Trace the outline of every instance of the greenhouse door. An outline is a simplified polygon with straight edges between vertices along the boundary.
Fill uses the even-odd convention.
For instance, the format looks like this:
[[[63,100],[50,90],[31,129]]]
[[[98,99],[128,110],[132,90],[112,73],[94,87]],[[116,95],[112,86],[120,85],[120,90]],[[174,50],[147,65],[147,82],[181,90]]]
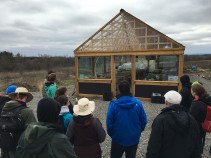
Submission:
[[[126,80],[130,83],[131,83],[131,75],[132,65],[131,60],[132,62],[132,57],[130,56],[115,56],[114,58],[115,66],[115,70],[116,86],[116,97],[119,93],[118,86],[121,81]]]

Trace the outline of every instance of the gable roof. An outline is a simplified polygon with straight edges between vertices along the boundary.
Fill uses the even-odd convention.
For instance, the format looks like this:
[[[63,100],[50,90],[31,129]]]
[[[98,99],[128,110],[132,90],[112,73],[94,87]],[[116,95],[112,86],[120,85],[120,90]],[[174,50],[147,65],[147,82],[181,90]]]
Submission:
[[[76,47],[75,52],[98,51],[141,51],[155,49],[155,50],[162,49],[177,48],[182,49],[186,48],[183,45],[170,38],[169,37],[153,28],[137,18],[125,11],[125,10],[121,9],[120,12],[99,30],[94,34],[87,40],[77,48]]]

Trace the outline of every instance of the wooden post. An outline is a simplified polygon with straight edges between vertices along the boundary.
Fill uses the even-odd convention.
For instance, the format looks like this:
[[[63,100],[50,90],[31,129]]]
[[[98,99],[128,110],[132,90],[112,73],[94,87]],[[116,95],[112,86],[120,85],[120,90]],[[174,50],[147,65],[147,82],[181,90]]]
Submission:
[[[115,72],[115,62],[114,64],[115,60],[114,62],[114,57],[112,54],[111,59],[110,67],[111,73],[111,89],[113,97],[116,96],[116,80],[115,77],[116,79]]]
[[[80,57],[75,56],[75,92],[76,96],[79,96],[79,78],[78,65],[78,58]]]

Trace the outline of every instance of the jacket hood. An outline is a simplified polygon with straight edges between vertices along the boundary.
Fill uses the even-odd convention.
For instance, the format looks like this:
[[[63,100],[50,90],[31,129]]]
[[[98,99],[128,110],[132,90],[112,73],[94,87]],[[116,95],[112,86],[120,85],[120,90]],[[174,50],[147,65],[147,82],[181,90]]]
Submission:
[[[77,124],[77,125],[86,126],[90,125],[93,119],[93,115],[91,114],[84,116],[74,116],[73,119]]]
[[[180,77],[180,80],[182,84],[182,86],[189,87],[190,89],[191,85],[190,79],[188,75],[184,75]]]
[[[69,113],[69,109],[68,106],[61,106],[61,110],[59,115],[63,115],[64,114]]]
[[[51,124],[40,122],[39,123],[35,123],[29,124],[25,131],[24,132],[21,136],[19,144],[17,148],[21,147],[23,150],[27,150],[29,153],[33,153],[34,154],[38,153],[42,151],[53,136],[58,129],[59,132],[59,130],[55,124]]]
[[[166,120],[170,127],[178,133],[180,133],[182,135],[186,135],[190,132],[188,132],[190,128],[190,117],[187,112],[185,108],[182,106],[178,105],[174,104],[176,105],[173,105],[169,107],[163,109],[161,113],[162,114],[170,115],[172,117],[168,117],[168,119],[166,119]]]
[[[136,99],[130,96],[123,96],[121,97],[117,100],[115,100],[116,105],[124,109],[129,109],[134,107],[137,103]]]
[[[4,108],[5,109],[12,109],[16,107],[21,105],[26,106],[26,103],[24,102],[19,101],[15,100],[11,100],[11,101],[6,102]]]
[[[50,82],[49,81],[45,82],[45,86],[48,87],[53,84],[54,84],[54,82]]]
[[[0,104],[3,103],[5,103],[11,100],[11,98],[9,96],[5,95],[0,95]]]

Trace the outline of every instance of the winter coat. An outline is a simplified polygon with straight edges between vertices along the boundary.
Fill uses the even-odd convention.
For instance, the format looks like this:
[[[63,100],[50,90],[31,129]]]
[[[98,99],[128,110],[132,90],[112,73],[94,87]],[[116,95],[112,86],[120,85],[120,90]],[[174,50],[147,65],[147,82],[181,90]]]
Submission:
[[[199,158],[201,157],[200,152],[200,142],[199,131],[198,126],[194,118],[190,115],[188,113],[184,107],[179,105],[173,105],[171,106],[163,109],[159,115],[155,118],[152,125],[152,129],[148,144],[146,156],[146,158]]]
[[[191,106],[191,104],[194,98],[193,97],[191,93],[191,85],[189,77],[187,75],[183,75],[185,76],[180,77],[180,80],[182,84],[182,89],[180,91],[181,97],[182,95],[182,100],[180,104],[180,105],[184,106],[189,112],[189,110]]]
[[[45,86],[45,93],[47,97],[54,99],[56,92],[58,88],[56,84],[52,82],[46,82],[44,88]]]
[[[120,145],[129,147],[128,146],[136,145],[140,142],[139,141],[141,134],[141,132],[144,130],[147,123],[147,117],[141,102],[137,99],[133,97],[129,96],[121,96],[120,98],[116,100],[112,100],[108,108],[106,122],[107,131],[108,135],[112,138],[112,141]]]
[[[66,136],[60,132],[56,125],[54,124],[40,122],[38,123],[34,123],[29,125],[20,138],[18,145],[16,149],[17,158],[75,158],[77,157],[74,152],[71,144]]]
[[[24,121],[24,123],[25,129],[27,125],[31,123],[36,122],[36,119],[32,110],[33,109],[28,108],[26,105],[26,103],[24,102],[19,101],[15,100],[12,100],[8,102],[4,105],[3,109],[12,109],[19,106],[23,106],[27,107],[25,108],[20,111],[20,113]]]
[[[101,149],[99,143],[101,143],[105,140],[106,134],[99,119],[94,117],[90,114],[91,115],[83,116],[79,116],[72,118],[74,119],[70,121],[67,131],[67,135],[74,146],[74,150],[77,156],[78,156],[81,158],[96,158],[101,156]]]
[[[199,98],[201,99],[194,99],[191,105],[190,112],[190,114],[194,117],[197,122],[199,127],[201,140],[202,144],[201,148],[201,152],[203,152],[203,148],[205,143],[206,132],[204,131],[202,127],[202,123],[205,119],[207,111],[207,106],[208,102],[207,102],[208,100],[204,98]]]
[[[3,106],[4,108],[5,103],[11,100],[11,98],[9,96],[5,95],[0,95],[0,114],[2,111]]]

